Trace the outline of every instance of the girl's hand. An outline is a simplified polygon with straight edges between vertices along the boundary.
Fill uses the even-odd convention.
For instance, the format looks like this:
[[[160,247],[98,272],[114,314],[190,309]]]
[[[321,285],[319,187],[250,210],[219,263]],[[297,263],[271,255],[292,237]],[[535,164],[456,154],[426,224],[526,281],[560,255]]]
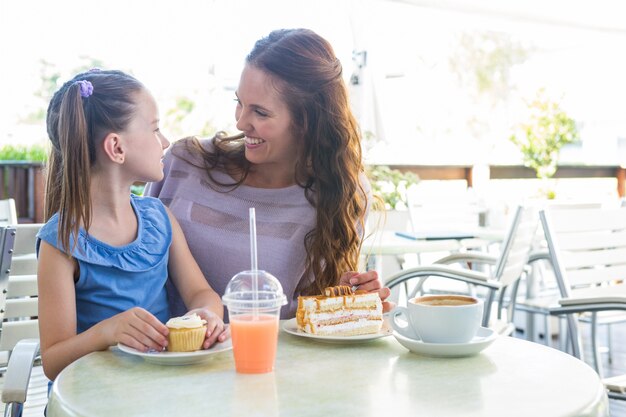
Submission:
[[[222,319],[213,312],[205,308],[199,308],[188,311],[186,315],[195,313],[207,322],[207,332],[205,340],[202,347],[203,349],[207,349],[215,343],[225,341],[230,335],[229,327],[225,325]]]
[[[395,306],[394,302],[384,301],[390,296],[391,292],[389,288],[383,287],[376,271],[373,270],[361,273],[353,271],[349,271],[343,274],[340,279],[339,285],[345,285],[369,292],[378,292],[383,304],[383,312],[390,312]]]
[[[153,349],[159,351],[165,350],[167,343],[167,335],[169,331],[166,326],[162,323],[153,315],[144,309],[139,307],[135,307],[101,322],[102,332],[109,346],[117,344],[118,342],[143,352]]]

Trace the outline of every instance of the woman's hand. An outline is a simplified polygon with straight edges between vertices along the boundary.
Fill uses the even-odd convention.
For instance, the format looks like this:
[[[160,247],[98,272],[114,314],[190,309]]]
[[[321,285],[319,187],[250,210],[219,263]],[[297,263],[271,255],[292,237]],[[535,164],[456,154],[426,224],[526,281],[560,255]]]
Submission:
[[[340,277],[339,285],[345,285],[369,292],[377,291],[383,303],[383,312],[390,312],[395,306],[394,302],[384,301],[390,296],[391,292],[389,288],[383,287],[376,271],[373,270],[360,273],[359,272],[351,271],[345,273]]]
[[[117,344],[118,342],[143,352],[153,349],[159,351],[164,350],[167,345],[167,337],[168,331],[167,327],[148,311],[139,307],[134,307],[124,312],[116,315],[99,323],[101,327],[102,333],[109,346]]]
[[[225,341],[230,335],[230,331],[228,326],[224,324],[223,320],[213,312],[205,308],[198,308],[189,311],[185,314],[187,315],[195,313],[207,322],[207,332],[205,340],[202,347],[203,349],[207,349],[215,343]]]

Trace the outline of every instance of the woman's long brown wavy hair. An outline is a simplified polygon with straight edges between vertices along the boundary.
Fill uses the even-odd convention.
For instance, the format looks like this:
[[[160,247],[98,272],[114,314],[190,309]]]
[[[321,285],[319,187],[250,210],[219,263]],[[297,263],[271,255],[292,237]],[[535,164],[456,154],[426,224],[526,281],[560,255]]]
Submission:
[[[72,250],[69,236],[73,236],[75,242],[81,226],[88,232],[91,220],[90,177],[91,167],[96,162],[96,145],[110,133],[124,131],[130,121],[136,106],[134,95],[145,87],[131,76],[119,71],[92,70],[77,75],[71,80],[65,83],[54,95],[48,107],[46,119],[48,135],[52,145],[47,166],[46,193],[44,216],[46,221],[56,213],[60,214],[58,234],[61,247],[69,254]],[[93,87],[93,93],[87,97],[81,96],[79,81],[89,81]]]
[[[294,133],[301,138],[301,152],[297,160],[295,182],[304,188],[307,199],[316,209],[316,227],[307,234],[304,243],[307,254],[305,279],[297,285],[300,294],[320,294],[326,286],[337,285],[342,272],[357,270],[367,199],[359,178],[363,170],[359,128],[350,108],[347,89],[342,77],[342,67],[329,42],[308,29],[275,30],[258,41],[246,59],[246,63],[266,73],[290,110]],[[202,155],[208,175],[214,181],[210,171],[216,168],[222,170],[236,168],[239,180],[232,187],[242,184],[248,175],[251,165],[245,158],[241,135],[228,137],[218,134],[213,140],[215,145],[212,151],[205,150],[198,140],[187,141],[187,146],[192,153]]]

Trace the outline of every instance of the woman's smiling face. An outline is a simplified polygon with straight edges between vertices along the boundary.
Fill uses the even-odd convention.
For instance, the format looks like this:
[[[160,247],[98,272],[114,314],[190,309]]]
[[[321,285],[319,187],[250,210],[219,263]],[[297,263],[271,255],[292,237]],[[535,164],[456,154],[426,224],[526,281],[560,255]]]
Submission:
[[[298,144],[293,131],[291,113],[272,80],[264,71],[247,64],[242,72],[238,88],[236,92],[237,102],[235,115],[237,122],[236,127],[245,134],[245,156],[252,163],[258,166],[266,165],[270,166],[278,172],[285,173],[289,171],[293,177],[298,151]]]

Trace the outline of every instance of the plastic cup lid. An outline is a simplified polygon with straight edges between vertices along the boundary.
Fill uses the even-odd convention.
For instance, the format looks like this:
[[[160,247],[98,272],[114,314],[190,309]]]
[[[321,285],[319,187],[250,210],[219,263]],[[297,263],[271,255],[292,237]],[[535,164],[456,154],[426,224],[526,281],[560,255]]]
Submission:
[[[255,271],[243,271],[237,274],[232,278],[227,286],[222,300],[229,309],[252,310],[276,309],[287,303],[287,299],[283,292],[282,286],[276,277],[265,271],[261,270]],[[254,283],[256,275],[257,286],[256,296],[255,298]]]

